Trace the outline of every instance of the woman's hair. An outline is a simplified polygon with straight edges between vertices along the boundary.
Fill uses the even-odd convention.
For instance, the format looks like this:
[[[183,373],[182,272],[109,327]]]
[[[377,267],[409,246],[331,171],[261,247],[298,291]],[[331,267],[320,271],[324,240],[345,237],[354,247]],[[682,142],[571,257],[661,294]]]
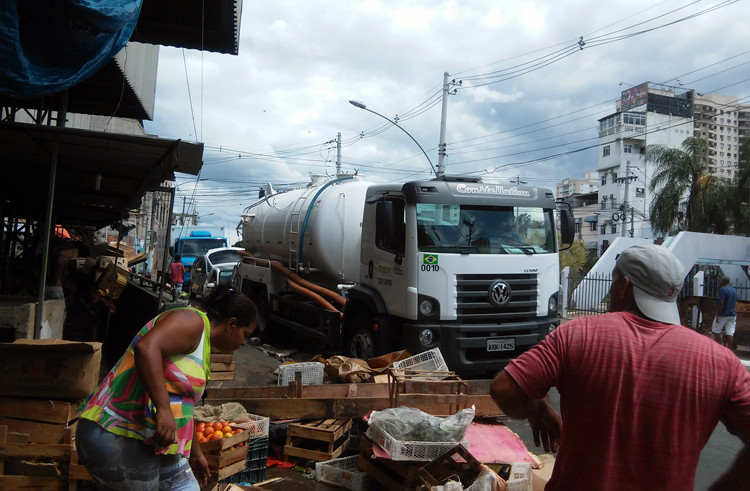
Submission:
[[[226,283],[222,283],[213,288],[207,297],[205,297],[202,304],[203,309],[209,317],[221,322],[226,320],[232,317],[236,317],[239,326],[248,326],[257,320],[257,309],[254,303],[243,293],[239,292],[232,288],[230,284]]]

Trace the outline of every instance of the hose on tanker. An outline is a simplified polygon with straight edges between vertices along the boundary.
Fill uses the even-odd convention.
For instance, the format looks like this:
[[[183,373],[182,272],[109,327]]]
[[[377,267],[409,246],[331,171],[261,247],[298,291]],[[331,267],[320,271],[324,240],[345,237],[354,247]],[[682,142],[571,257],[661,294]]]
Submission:
[[[286,277],[294,282],[298,285],[309,290],[332,300],[342,307],[344,307],[346,303],[346,299],[341,295],[334,291],[308,281],[302,278],[291,270],[278,261],[273,261],[265,259],[261,259],[246,251],[239,251],[239,255],[262,261],[268,261],[271,267],[279,271]],[[336,310],[334,307],[332,310]]]
[[[341,318],[343,318],[343,313],[339,311],[331,304],[327,301],[321,296],[314,292],[308,289],[301,286],[295,282],[288,278],[286,280],[287,285],[295,291],[300,294],[308,297],[312,299],[321,306],[326,309],[334,312],[338,312]]]

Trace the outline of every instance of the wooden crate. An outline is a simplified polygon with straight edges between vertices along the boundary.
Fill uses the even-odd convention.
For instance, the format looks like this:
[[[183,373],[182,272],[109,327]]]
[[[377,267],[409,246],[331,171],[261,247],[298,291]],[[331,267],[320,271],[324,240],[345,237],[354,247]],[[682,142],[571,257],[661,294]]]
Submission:
[[[231,353],[216,352],[212,351],[211,353],[210,370],[211,374],[210,379],[215,381],[230,380],[234,380],[236,369],[236,363],[233,358],[233,354]]]
[[[66,442],[68,431],[74,431],[76,421],[78,417],[77,404],[70,402],[8,397],[0,397],[0,425],[8,426],[10,432],[15,432],[28,434],[28,443],[47,443],[54,444]]]
[[[386,489],[390,491],[401,490],[413,490],[422,484],[422,480],[419,475],[419,471],[425,462],[394,461],[389,459],[380,459],[374,457],[373,448],[374,443],[365,437],[360,438],[360,453],[357,462],[357,467],[366,472],[368,476],[374,480],[380,485],[380,489]]]
[[[284,448],[284,458],[296,457],[319,461],[325,461],[334,459],[341,455],[349,443],[349,432],[352,424],[350,419],[342,418],[338,419],[320,419],[305,423],[292,423],[288,425],[286,444]]]
[[[250,436],[250,432],[244,431],[230,437],[206,442],[200,444],[201,448],[210,468],[212,481],[219,481],[246,469],[246,461],[248,450],[247,441]],[[236,444],[241,446],[235,448]]]

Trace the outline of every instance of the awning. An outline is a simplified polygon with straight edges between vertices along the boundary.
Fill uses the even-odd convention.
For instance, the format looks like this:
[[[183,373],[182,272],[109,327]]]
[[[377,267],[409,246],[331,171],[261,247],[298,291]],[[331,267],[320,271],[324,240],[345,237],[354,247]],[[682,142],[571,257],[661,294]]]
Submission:
[[[0,126],[0,171],[4,177],[0,181],[0,206],[7,210],[5,214],[23,218],[45,218],[52,157],[57,142],[58,158],[53,216],[54,223],[65,225],[84,225],[105,226],[127,217],[130,210],[138,207],[144,192],[158,189],[165,180],[174,179],[175,172],[197,175],[202,165],[203,144],[152,137],[135,136],[89,131],[70,128],[3,122]]]
[[[598,216],[596,215],[592,215],[584,218],[584,222],[598,222]]]

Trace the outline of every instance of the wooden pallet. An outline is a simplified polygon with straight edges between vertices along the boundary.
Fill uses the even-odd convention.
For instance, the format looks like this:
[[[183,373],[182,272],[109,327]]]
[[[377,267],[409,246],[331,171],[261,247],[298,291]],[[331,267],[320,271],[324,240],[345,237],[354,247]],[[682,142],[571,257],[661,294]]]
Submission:
[[[288,425],[286,444],[284,448],[285,460],[289,457],[296,457],[319,461],[325,461],[334,459],[340,456],[349,444],[349,433],[352,423],[350,419],[341,418],[339,419],[320,419],[305,423],[292,423]]]

